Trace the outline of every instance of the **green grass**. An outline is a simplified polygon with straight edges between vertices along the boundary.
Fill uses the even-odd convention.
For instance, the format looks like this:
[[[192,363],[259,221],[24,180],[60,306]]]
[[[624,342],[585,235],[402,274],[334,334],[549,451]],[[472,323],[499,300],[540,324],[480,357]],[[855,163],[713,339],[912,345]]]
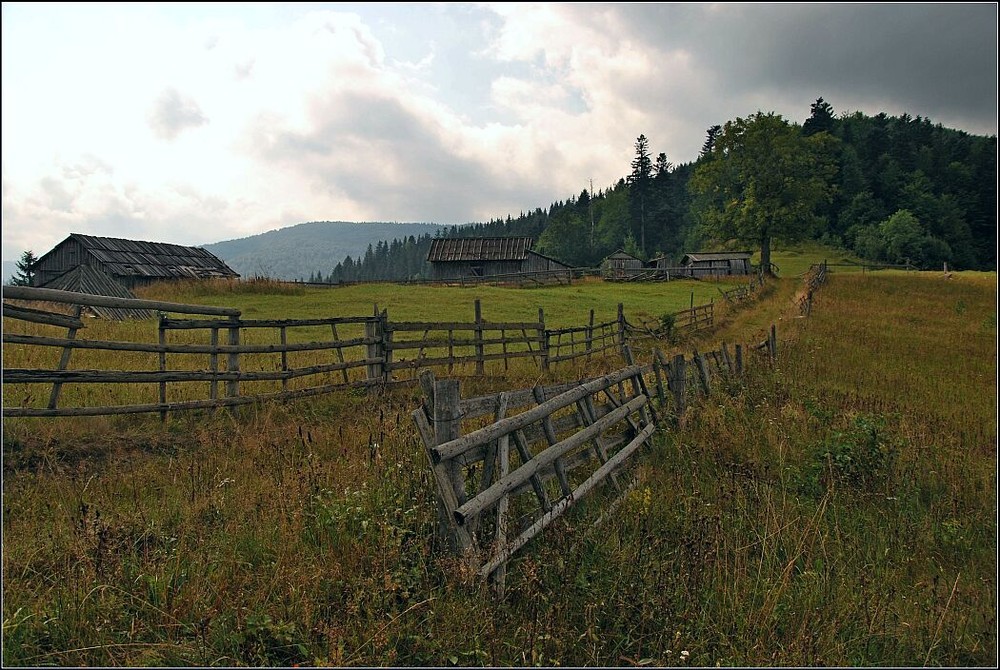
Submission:
[[[661,431],[641,462],[638,487],[600,528],[589,528],[601,505],[582,505],[524,548],[509,565],[506,600],[496,601],[480,585],[466,581],[435,538],[436,507],[431,476],[409,414],[421,399],[416,388],[373,396],[344,392],[306,401],[246,408],[238,413],[181,414],[161,425],[157,417],[4,422],[3,665],[306,665],[423,666],[456,665],[991,666],[997,662],[996,273],[854,273],[835,272],[818,292],[810,318],[795,318],[796,278],[779,280],[757,306],[729,312],[706,341],[750,341],[766,323],[778,322],[779,358],[774,367],[751,357],[746,379],[717,385],[719,393],[691,408],[684,427]],[[262,315],[282,303],[297,316],[330,314],[314,301],[354,295],[342,309],[360,309],[374,296],[398,318],[471,318],[471,302],[482,291],[485,318],[521,320],[551,290],[553,320],[576,289],[597,294],[565,309],[566,319],[625,300],[628,314],[632,285],[575,285],[556,289],[422,289],[396,305],[382,285],[260,297]],[[252,306],[252,294],[172,298]],[[650,308],[655,315],[657,285],[646,286]]]

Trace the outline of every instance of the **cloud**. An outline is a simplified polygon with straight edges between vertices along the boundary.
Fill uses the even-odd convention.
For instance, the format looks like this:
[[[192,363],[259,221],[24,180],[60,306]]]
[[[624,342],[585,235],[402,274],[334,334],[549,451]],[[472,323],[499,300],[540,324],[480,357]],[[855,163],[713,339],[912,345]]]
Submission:
[[[723,3],[337,4],[335,12],[318,5],[111,4],[50,13],[16,3],[3,11],[3,257],[57,243],[71,231],[202,245],[310,220],[386,220],[460,223],[518,214],[579,193],[593,179],[595,188],[606,188],[628,173],[636,137],[645,134],[654,155],[662,151],[676,165],[696,159],[709,126],[764,109],[801,123],[819,96],[838,112],[909,113],[970,132],[996,134],[996,4],[757,4]]]
[[[154,102],[148,118],[149,127],[157,138],[168,140],[173,140],[184,130],[201,126],[207,124],[208,120],[203,114],[197,102],[191,98],[183,96],[174,88],[166,88]]]

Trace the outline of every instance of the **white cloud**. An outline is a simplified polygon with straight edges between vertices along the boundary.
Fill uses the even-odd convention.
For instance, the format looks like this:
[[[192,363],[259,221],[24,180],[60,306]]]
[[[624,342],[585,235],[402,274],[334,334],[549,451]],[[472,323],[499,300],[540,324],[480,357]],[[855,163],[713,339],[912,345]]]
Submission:
[[[977,10],[915,9],[899,25],[922,35],[907,45],[890,6],[852,11],[838,6],[761,7],[734,5],[547,3],[479,5],[335,5],[215,5],[157,3],[137,5],[3,5],[3,256],[13,260],[27,247],[40,253],[72,232],[140,237],[184,244],[204,244],[316,219],[463,222],[517,213],[577,194],[593,179],[595,187],[606,188],[628,172],[635,137],[645,133],[655,154],[663,150],[674,164],[694,160],[709,126],[765,108],[802,121],[815,98],[823,96],[839,111],[931,113],[929,100],[962,98],[963,108],[940,106],[956,119],[968,119],[972,133],[996,127],[996,22],[978,21],[993,38],[984,68],[975,68],[984,37],[969,25]],[[943,80],[905,70],[911,48],[929,53],[946,68],[952,54],[961,66]],[[867,80],[856,54],[876,55],[894,48],[882,79]],[[857,43],[829,41],[822,26],[855,27],[862,13],[868,24],[847,32]],[[992,92],[992,117],[975,111],[976,91]],[[943,30],[932,19],[955,15],[963,28]],[[846,75],[830,63],[854,63]]]

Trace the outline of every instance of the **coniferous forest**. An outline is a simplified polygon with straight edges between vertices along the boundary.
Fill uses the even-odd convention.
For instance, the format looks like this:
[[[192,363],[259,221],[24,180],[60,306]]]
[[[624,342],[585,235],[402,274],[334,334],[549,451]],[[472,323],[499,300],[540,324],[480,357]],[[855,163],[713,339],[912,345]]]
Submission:
[[[645,260],[664,255],[676,262],[687,251],[733,247],[763,253],[774,243],[815,240],[852,251],[869,262],[910,263],[920,268],[995,269],[997,260],[997,139],[943,127],[919,116],[853,113],[837,115],[831,104],[819,98],[802,124],[763,112],[708,128],[702,150],[695,162],[675,165],[642,134],[636,139],[630,172],[612,185],[592,192],[588,188],[551,206],[488,222],[456,226],[439,235],[454,237],[491,236],[530,236],[536,240],[535,250],[577,267],[596,267],[604,257],[620,248]],[[433,236],[428,234],[378,243],[359,258],[346,257],[326,275],[309,279],[330,283],[424,278],[430,274],[426,258]]]

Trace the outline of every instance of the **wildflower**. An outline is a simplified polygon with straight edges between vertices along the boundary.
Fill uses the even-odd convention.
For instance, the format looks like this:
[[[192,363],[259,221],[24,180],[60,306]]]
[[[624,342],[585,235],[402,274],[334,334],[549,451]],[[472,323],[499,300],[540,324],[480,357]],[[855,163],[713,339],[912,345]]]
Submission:
[[[680,656],[682,660],[686,660],[689,656],[689,651],[685,650],[680,651]]]

